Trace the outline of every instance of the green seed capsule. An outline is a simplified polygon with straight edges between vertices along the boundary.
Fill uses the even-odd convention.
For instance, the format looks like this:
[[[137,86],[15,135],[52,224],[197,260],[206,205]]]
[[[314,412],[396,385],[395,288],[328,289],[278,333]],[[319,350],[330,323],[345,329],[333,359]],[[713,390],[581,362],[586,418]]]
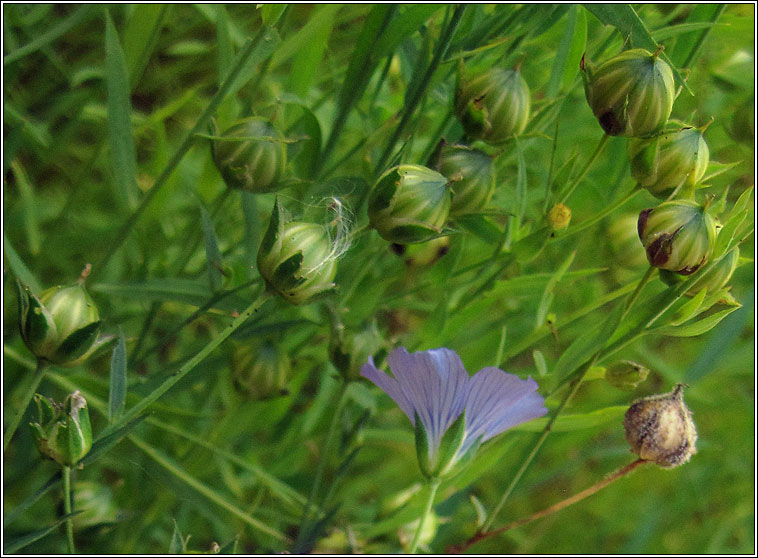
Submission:
[[[640,242],[637,230],[637,224],[639,216],[637,213],[628,213],[613,219],[608,226],[607,233],[611,249],[615,257],[613,269],[618,267],[636,272],[648,267],[648,262],[644,248],[640,246]]]
[[[492,158],[482,151],[459,145],[446,145],[441,149],[439,172],[451,181],[452,199],[450,211],[451,216],[459,214],[477,212],[484,208],[494,194],[495,186],[495,172]]]
[[[88,358],[96,347],[96,342],[101,324],[97,307],[85,289],[82,282],[67,287],[57,286],[46,290],[37,298],[29,288],[18,284],[19,312],[19,329],[26,346],[39,358],[61,366],[73,366]]]
[[[716,223],[703,206],[688,200],[676,200],[665,202],[655,208],[641,211],[638,221],[638,235],[646,251],[649,263],[655,267],[668,270],[683,275],[690,275],[706,263],[712,251],[717,234]]]
[[[257,257],[258,270],[269,288],[291,303],[298,305],[306,302],[335,288],[334,279],[337,268],[337,259],[341,253],[337,241],[332,239],[326,227],[318,224],[294,221],[285,223],[283,212],[277,201],[274,206],[270,223]]]
[[[671,393],[651,396],[637,401],[626,412],[624,423],[626,438],[631,447],[631,451],[639,455],[641,459],[654,462],[663,468],[673,468],[688,462],[696,450],[697,433],[690,411],[683,401],[683,384],[678,384]]]
[[[368,205],[368,215],[371,226],[376,229],[385,240],[401,244],[409,244],[427,241],[440,234],[449,214],[451,201],[451,196],[447,179],[439,173],[422,166],[405,164],[390,169],[381,176],[369,194]]]
[[[468,80],[460,76],[455,92],[454,111],[467,134],[472,138],[479,139],[491,144],[498,144],[511,137],[521,134],[526,127],[530,114],[530,91],[518,69],[505,70],[498,68],[493,68],[487,72],[478,75]]]
[[[595,68],[583,60],[581,66],[587,100],[595,116],[606,133],[613,136],[647,137],[655,134],[663,128],[671,113],[675,95],[674,79],[671,69],[666,62],[659,58],[658,53],[653,54],[643,49],[634,49],[625,51]]]
[[[34,399],[38,413],[38,421],[30,425],[39,450],[44,456],[54,460],[62,466],[73,466],[88,453],[92,445],[92,433],[86,399],[77,391],[66,397],[62,404],[57,404],[53,400],[45,398],[39,394],[35,394]]]
[[[279,397],[287,394],[286,386],[291,377],[291,370],[289,358],[276,345],[269,343],[264,343],[258,348],[253,347],[248,344],[239,344],[231,354],[230,368],[235,388],[243,395],[253,400],[264,400]]]
[[[286,164],[286,149],[282,139],[281,135],[268,120],[260,117],[251,117],[236,123],[221,135],[225,138],[249,138],[236,140],[232,139],[215,140],[211,143],[214,162],[229,187],[257,193],[272,192],[280,187]]]
[[[736,247],[729,252],[697,282],[695,287],[685,293],[689,296],[694,296],[700,292],[704,288],[710,293],[717,291],[727,286],[739,262],[739,248]],[[665,270],[660,270],[659,275],[661,280],[668,285],[675,285],[681,282],[684,278]]]
[[[630,139],[628,146],[628,152],[632,177],[644,188],[656,197],[665,198],[681,186],[692,187],[701,180],[704,175],[709,162],[709,150],[703,136],[702,130],[689,127],[682,127],[680,123],[670,122],[667,131],[653,138],[645,139]]]

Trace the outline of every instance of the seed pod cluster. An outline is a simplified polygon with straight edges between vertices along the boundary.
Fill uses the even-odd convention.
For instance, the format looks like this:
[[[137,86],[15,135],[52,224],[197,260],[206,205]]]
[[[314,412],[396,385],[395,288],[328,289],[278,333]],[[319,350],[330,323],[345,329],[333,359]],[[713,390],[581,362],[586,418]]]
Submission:
[[[631,447],[631,451],[639,455],[641,459],[654,462],[663,468],[673,468],[688,462],[696,450],[697,433],[690,411],[683,401],[683,384],[679,384],[669,393],[651,396],[637,401],[631,405],[625,415],[624,424],[627,440]]]

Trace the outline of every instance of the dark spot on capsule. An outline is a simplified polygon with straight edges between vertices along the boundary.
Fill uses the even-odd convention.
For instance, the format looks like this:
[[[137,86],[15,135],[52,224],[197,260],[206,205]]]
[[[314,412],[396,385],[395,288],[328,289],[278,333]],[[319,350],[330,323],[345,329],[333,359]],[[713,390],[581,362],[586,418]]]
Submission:
[[[396,243],[392,243],[390,246],[391,251],[395,254],[399,256],[402,256],[406,251],[406,246],[401,244]]]
[[[675,236],[664,232],[658,237],[648,246],[646,250],[649,262],[655,267],[661,267],[665,265],[669,258],[671,251],[671,244]]]
[[[447,254],[449,250],[449,246],[446,245],[439,248],[437,253],[437,257],[440,258]]]
[[[625,126],[618,119],[613,110],[609,110],[598,117],[598,121],[603,129],[608,135],[615,136],[620,135],[624,130]]]
[[[643,233],[644,228],[647,221],[650,213],[653,209],[645,209],[639,214],[637,226],[638,235],[640,239],[642,239]]]

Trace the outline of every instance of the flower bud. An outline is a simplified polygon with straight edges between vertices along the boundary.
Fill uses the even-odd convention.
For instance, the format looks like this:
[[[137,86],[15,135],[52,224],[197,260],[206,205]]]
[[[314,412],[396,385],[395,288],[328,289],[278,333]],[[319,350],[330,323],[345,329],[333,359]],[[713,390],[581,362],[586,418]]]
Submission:
[[[613,136],[647,137],[657,133],[666,123],[672,110],[675,94],[674,79],[671,69],[665,61],[659,58],[659,51],[653,54],[643,49],[632,49],[624,52],[594,68],[582,58],[581,67],[587,101],[606,134]]]
[[[333,282],[337,268],[337,259],[345,249],[340,244],[341,238],[331,239],[328,228],[320,224],[293,221],[285,223],[285,214],[276,200],[268,228],[263,240],[257,258],[258,269],[269,289],[275,292],[291,303],[298,305],[309,301],[315,296],[324,294],[337,286]]]
[[[286,386],[291,377],[291,370],[289,358],[276,345],[266,342],[256,349],[248,344],[239,344],[231,354],[230,368],[235,388],[243,395],[253,400],[263,400],[278,397],[287,394]]]
[[[657,208],[642,210],[638,220],[638,235],[646,251],[649,263],[655,267],[668,270],[683,275],[690,275],[706,263],[712,251],[717,233],[716,223],[704,207],[691,200],[675,200],[660,204]]]
[[[19,305],[19,329],[26,345],[37,357],[58,365],[70,367],[86,360],[98,346],[96,342],[101,324],[97,307],[83,286],[83,279],[77,283],[67,287],[57,286],[46,290],[38,297],[33,294],[29,288],[17,282]]]
[[[345,326],[332,318],[328,349],[330,361],[345,380],[350,381],[360,378],[360,367],[367,362],[369,358],[377,355],[385,344],[374,321],[363,329],[356,332],[351,331],[346,335]]]
[[[439,173],[423,166],[404,164],[390,169],[381,176],[370,192],[368,202],[368,215],[371,226],[377,230],[382,238],[391,242],[409,244],[427,241],[440,234],[449,214],[451,198],[447,179]]]
[[[680,186],[693,187],[704,175],[709,162],[709,150],[703,136],[702,129],[683,127],[678,123],[670,122],[671,127],[658,136],[647,139],[633,139],[629,141],[628,150],[632,177],[644,188],[658,198],[666,198]]]
[[[638,214],[629,212],[613,219],[608,225],[607,232],[611,250],[615,256],[614,263],[623,268],[628,270],[637,271],[648,268],[648,264],[644,248],[641,246],[637,231]],[[612,269],[617,269],[615,264]]]
[[[606,369],[605,374],[606,381],[611,385],[619,389],[631,391],[637,388],[647,377],[649,373],[649,369],[635,362],[626,360],[622,360],[613,364]]]
[[[678,384],[671,393],[650,396],[637,401],[626,412],[624,422],[626,437],[632,452],[639,455],[641,459],[654,462],[663,468],[673,468],[688,462],[696,450],[697,432],[690,412],[683,400],[683,384]]]
[[[518,69],[509,69],[493,68],[466,81],[460,74],[455,93],[454,110],[466,133],[471,138],[480,139],[491,144],[497,144],[524,131],[530,115],[530,91]]]
[[[63,403],[59,404],[38,394],[34,396],[39,418],[37,423],[30,423],[39,451],[45,456],[54,460],[62,466],[73,466],[88,453],[92,445],[92,433],[86,400],[78,390],[66,397]]]
[[[548,214],[548,222],[552,230],[556,231],[564,229],[569,226],[571,218],[571,209],[562,203],[556,203],[550,210]]]
[[[257,193],[272,192],[281,186],[280,180],[284,172],[286,164],[286,149],[281,135],[268,120],[260,117],[252,117],[237,122],[223,133],[224,140],[217,139],[212,141],[212,150],[214,162],[229,187]]]
[[[451,181],[452,199],[450,210],[450,215],[477,212],[484,208],[493,195],[495,187],[495,172],[492,158],[482,151],[459,145],[446,145],[441,149],[439,172]]]

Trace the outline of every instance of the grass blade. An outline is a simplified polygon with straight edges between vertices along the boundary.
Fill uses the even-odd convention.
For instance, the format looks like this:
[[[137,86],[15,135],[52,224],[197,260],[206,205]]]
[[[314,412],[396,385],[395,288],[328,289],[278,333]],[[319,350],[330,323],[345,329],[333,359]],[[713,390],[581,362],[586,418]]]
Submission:
[[[33,292],[40,294],[41,287],[39,282],[31,271],[26,266],[4,233],[3,236],[3,242],[4,254],[9,267],[17,278],[23,283],[31,288]]]
[[[206,252],[210,287],[213,292],[218,291],[221,287],[223,278],[222,269],[222,258],[212,220],[210,215],[203,205],[200,203],[201,220]]]
[[[123,331],[119,330],[117,343],[114,349],[111,361],[110,374],[108,409],[108,419],[110,423],[117,421],[123,413],[125,406],[127,387],[127,359],[125,341]]]
[[[136,182],[137,164],[131,124],[131,114],[130,89],[124,55],[115,27],[107,9],[105,13],[106,27],[105,33],[106,75],[109,143],[111,150],[116,197],[123,208],[133,208],[137,201],[138,193]]]

